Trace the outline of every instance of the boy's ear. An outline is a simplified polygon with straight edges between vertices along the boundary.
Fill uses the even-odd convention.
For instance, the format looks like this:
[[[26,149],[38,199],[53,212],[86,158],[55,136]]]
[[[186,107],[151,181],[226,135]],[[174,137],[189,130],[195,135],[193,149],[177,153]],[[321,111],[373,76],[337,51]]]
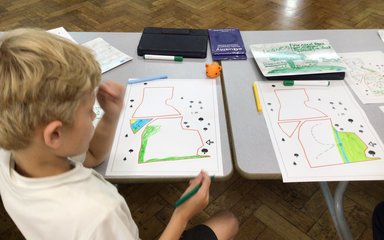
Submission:
[[[51,148],[56,149],[61,146],[63,125],[61,121],[56,120],[48,123],[45,127],[43,133],[44,141],[47,146]]]

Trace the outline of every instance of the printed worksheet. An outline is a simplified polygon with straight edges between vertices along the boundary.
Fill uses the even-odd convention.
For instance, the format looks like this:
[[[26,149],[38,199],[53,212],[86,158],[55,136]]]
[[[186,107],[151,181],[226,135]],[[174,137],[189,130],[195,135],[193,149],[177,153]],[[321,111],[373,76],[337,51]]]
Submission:
[[[373,51],[369,52],[363,52],[345,53],[341,53],[340,56],[347,66],[348,70],[346,74],[345,80],[364,104],[371,103],[384,103],[384,53],[380,51]]]
[[[296,86],[284,87],[282,82],[270,81],[258,82],[263,111],[275,152],[283,178],[283,182],[328,181],[359,180],[384,180],[384,151],[383,144],[361,108],[355,100],[344,81],[331,81],[330,87],[318,86]]]
[[[91,49],[96,59],[100,65],[102,73],[104,73],[116,67],[133,59],[132,57],[122,52],[101,38],[97,38],[90,41],[83,43],[82,45],[87,47]]]
[[[384,30],[378,30],[378,33],[382,41],[384,42]]]
[[[106,172],[106,176],[146,176],[150,177],[195,176],[203,169],[211,175],[223,176],[219,119],[217,102],[216,79],[164,79],[134,84],[128,84],[125,97],[125,108],[120,119]]]
[[[52,33],[67,39],[75,43],[77,43],[73,38],[66,30],[64,27],[60,27],[56,28],[48,30],[46,31]]]

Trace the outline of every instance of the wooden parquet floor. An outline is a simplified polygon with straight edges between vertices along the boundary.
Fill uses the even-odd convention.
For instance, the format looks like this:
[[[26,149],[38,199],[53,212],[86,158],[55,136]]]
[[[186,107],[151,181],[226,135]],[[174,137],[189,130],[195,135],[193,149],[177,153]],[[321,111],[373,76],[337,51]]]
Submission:
[[[154,1],[144,0],[124,0],[117,1],[109,0],[0,0],[0,32],[19,27],[37,27],[47,29],[63,26],[69,31],[93,31],[110,32],[114,31],[139,32],[146,26],[197,28],[215,28],[236,27],[245,30],[333,29],[372,28],[384,28],[384,0],[378,0],[239,0],[235,1],[223,0],[158,0]],[[240,232],[236,239],[276,240],[281,239],[322,239],[326,240],[338,238],[318,185],[314,183],[283,184],[280,180],[267,180],[253,181],[245,179],[235,172],[229,180],[212,184],[210,204],[204,211],[191,221],[191,225],[202,221],[220,209],[231,209],[241,221]],[[185,181],[176,183],[155,183],[119,185],[119,190],[126,199],[141,233],[141,238],[145,240],[156,239],[169,220],[172,210],[172,205],[186,187]],[[352,182],[345,193],[345,214],[355,240],[372,239],[371,216],[375,205],[384,199],[384,182]],[[24,239],[1,205],[0,210],[0,239],[9,240]]]

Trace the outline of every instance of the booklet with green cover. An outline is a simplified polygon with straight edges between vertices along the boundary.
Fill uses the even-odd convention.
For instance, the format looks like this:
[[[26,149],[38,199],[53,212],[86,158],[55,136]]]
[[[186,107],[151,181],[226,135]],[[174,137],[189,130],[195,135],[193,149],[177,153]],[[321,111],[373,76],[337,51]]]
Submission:
[[[344,79],[345,75],[346,67],[342,60],[332,47],[328,40],[324,39],[316,40],[276,43],[260,44],[249,45],[257,64],[261,72],[267,79],[274,80],[316,80],[320,79],[335,80]]]

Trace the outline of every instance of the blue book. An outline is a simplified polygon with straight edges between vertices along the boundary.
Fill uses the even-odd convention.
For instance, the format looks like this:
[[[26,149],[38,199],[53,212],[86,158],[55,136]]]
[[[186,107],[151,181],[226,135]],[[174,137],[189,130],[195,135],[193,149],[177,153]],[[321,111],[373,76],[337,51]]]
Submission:
[[[225,29],[208,29],[209,38],[210,42],[212,56],[213,60],[243,60],[247,59],[246,52],[244,45],[243,40],[241,36],[239,28],[227,28]]]

